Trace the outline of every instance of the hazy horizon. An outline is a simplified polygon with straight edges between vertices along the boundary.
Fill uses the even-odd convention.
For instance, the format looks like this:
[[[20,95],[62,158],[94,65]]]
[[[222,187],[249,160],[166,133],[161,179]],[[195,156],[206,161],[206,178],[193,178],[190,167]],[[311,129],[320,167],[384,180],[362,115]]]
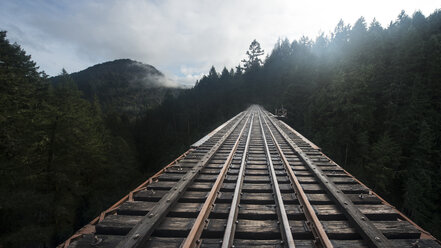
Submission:
[[[253,39],[258,39],[266,53],[270,52],[279,38],[293,40],[306,36],[313,39],[322,33],[329,35],[341,18],[347,24],[353,25],[357,19],[363,16],[368,24],[375,18],[383,27],[387,27],[403,10],[410,16],[416,11],[420,11],[427,17],[439,7],[438,1],[401,1],[397,4],[393,2],[373,1],[362,3],[350,1],[329,2],[325,1],[306,1],[299,4],[289,1],[243,1],[239,3],[232,1],[186,1],[123,1],[115,0],[103,2],[95,1],[85,1],[65,2],[41,1],[1,1],[0,6],[0,29],[8,31],[8,39],[19,44],[46,73],[51,76],[58,75],[64,67],[69,73],[83,70],[98,63],[126,58],[134,60],[154,66],[172,80],[181,84],[192,84],[204,74],[208,73],[209,68],[213,65],[220,71],[224,66],[231,68],[237,66],[240,60],[245,57],[245,52]]]

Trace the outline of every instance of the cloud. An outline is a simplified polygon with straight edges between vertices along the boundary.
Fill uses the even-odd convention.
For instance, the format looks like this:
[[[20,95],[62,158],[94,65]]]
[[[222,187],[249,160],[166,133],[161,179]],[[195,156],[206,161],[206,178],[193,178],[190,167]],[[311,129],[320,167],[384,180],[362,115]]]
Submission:
[[[230,68],[236,66],[243,57],[251,41],[256,38],[262,45],[266,52],[270,52],[279,37],[293,39],[297,39],[304,35],[315,37],[322,31],[328,34],[342,18],[347,23],[353,23],[362,15],[369,21],[375,17],[385,26],[404,9],[410,14],[420,8],[426,16],[438,7],[437,1],[370,1],[362,2],[345,0],[335,1],[246,0],[242,1],[226,0],[195,1],[165,0],[142,1],[138,0],[110,0],[106,1],[90,0],[64,1],[22,0],[24,1],[5,0],[0,2],[0,28],[8,30],[10,39],[19,43],[49,75],[57,74],[63,67],[70,71],[78,71],[97,63],[120,58],[129,58],[153,65],[165,73],[171,80],[186,84],[192,83],[213,65],[219,70],[224,66]]]
[[[160,86],[165,87],[178,87],[180,86],[176,81],[172,80],[156,70],[155,68],[145,64],[138,62],[133,62],[128,65],[129,69],[136,69],[133,71],[140,71],[144,73],[132,73],[130,74],[132,77],[129,83],[138,84],[143,85],[148,88],[153,86],[154,87]]]

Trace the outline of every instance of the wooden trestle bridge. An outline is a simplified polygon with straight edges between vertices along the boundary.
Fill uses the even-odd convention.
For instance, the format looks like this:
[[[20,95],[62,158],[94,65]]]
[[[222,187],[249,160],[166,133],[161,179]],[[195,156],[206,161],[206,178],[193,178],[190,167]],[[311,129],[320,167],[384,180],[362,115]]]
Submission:
[[[259,106],[255,105],[240,113],[196,143],[184,154],[159,172],[79,231],[59,247],[248,247],[252,246],[265,247],[441,247],[439,242],[390,205],[321,152],[319,148],[293,129]]]

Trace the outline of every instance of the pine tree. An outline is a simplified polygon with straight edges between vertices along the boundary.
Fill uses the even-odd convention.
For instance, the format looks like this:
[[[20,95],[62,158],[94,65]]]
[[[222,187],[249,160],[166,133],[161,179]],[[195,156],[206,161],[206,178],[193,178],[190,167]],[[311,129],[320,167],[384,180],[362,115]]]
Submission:
[[[262,61],[259,57],[263,55],[265,50],[261,49],[260,43],[255,40],[253,40],[250,45],[249,48],[249,49],[246,53],[246,54],[248,57],[247,59],[243,59],[242,62],[243,62],[245,71],[247,71],[254,67],[258,67],[262,65],[263,62]]]

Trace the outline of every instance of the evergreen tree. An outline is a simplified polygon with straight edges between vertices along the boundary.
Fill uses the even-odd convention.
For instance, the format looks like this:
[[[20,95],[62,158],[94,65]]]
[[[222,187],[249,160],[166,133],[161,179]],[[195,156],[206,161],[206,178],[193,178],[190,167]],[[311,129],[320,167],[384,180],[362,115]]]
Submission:
[[[260,43],[255,40],[253,40],[250,45],[249,48],[249,49],[246,53],[246,54],[248,57],[248,58],[241,61],[244,63],[244,67],[245,71],[249,70],[254,67],[258,67],[262,65],[262,61],[259,57],[263,55],[265,50],[261,49]]]

